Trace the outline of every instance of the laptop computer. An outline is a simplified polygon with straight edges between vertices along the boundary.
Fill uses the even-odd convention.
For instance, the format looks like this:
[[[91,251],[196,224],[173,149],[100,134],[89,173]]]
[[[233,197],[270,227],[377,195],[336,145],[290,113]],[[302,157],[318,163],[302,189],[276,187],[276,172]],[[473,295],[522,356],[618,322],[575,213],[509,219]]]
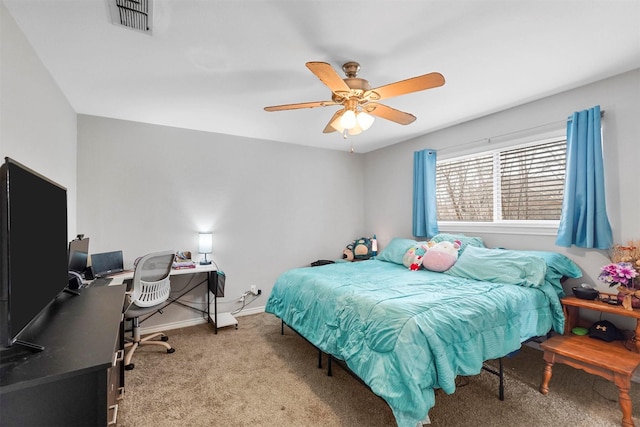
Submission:
[[[115,274],[120,273],[124,271],[123,260],[123,252],[120,250],[116,251],[92,254],[91,257],[91,265],[94,277],[98,278],[105,277]]]

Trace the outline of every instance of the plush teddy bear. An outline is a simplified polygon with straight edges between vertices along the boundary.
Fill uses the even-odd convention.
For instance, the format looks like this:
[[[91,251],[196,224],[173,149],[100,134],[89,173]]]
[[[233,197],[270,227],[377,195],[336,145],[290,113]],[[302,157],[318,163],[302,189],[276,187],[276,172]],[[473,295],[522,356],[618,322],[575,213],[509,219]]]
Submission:
[[[422,266],[430,271],[441,272],[445,271],[452,267],[457,260],[461,243],[458,239],[453,242],[444,241],[437,243],[429,242],[427,245],[427,251],[422,257]]]

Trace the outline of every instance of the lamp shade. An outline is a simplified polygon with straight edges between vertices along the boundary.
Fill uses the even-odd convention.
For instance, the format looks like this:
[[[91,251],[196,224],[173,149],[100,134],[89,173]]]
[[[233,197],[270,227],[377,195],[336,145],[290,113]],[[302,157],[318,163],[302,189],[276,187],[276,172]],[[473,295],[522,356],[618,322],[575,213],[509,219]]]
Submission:
[[[362,133],[363,129],[356,123],[352,128],[348,129],[348,131],[349,135],[356,135]]]
[[[212,233],[208,232],[200,232],[199,234],[198,251],[201,254],[207,254],[212,252]]]
[[[340,119],[340,123],[344,129],[350,129],[356,126],[356,117],[354,111],[350,110],[346,110]]]
[[[374,117],[367,113],[363,111],[362,111],[357,114],[356,119],[358,124],[363,131],[365,131],[372,125],[374,121]]]

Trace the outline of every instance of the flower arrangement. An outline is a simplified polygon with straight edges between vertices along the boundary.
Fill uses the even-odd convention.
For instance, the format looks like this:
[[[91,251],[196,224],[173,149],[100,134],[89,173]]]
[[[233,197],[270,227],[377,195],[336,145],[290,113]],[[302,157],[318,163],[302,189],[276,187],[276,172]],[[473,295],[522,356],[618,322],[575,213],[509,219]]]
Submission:
[[[607,252],[612,263],[601,268],[601,272],[598,279],[609,284],[609,287],[617,286],[618,294],[618,299],[626,310],[633,310],[633,308],[640,308],[640,289],[636,289],[634,285],[634,279],[640,274],[640,240],[628,240],[626,245],[614,244]]]
[[[618,286],[623,286],[627,287],[633,283],[633,279],[639,275],[632,264],[628,262],[619,262],[615,263],[609,264],[601,268],[601,272],[597,279],[609,284],[609,287]]]

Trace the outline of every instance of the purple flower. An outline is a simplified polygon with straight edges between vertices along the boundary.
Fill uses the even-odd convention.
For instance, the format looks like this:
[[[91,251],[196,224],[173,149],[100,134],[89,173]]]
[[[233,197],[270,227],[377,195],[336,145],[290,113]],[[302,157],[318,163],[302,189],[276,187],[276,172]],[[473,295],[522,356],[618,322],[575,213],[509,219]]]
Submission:
[[[601,272],[598,279],[606,283],[611,287],[618,285],[623,285],[625,286],[631,283],[633,278],[637,277],[638,275],[637,271],[633,268],[632,264],[625,262],[620,262],[607,265],[601,268]]]

